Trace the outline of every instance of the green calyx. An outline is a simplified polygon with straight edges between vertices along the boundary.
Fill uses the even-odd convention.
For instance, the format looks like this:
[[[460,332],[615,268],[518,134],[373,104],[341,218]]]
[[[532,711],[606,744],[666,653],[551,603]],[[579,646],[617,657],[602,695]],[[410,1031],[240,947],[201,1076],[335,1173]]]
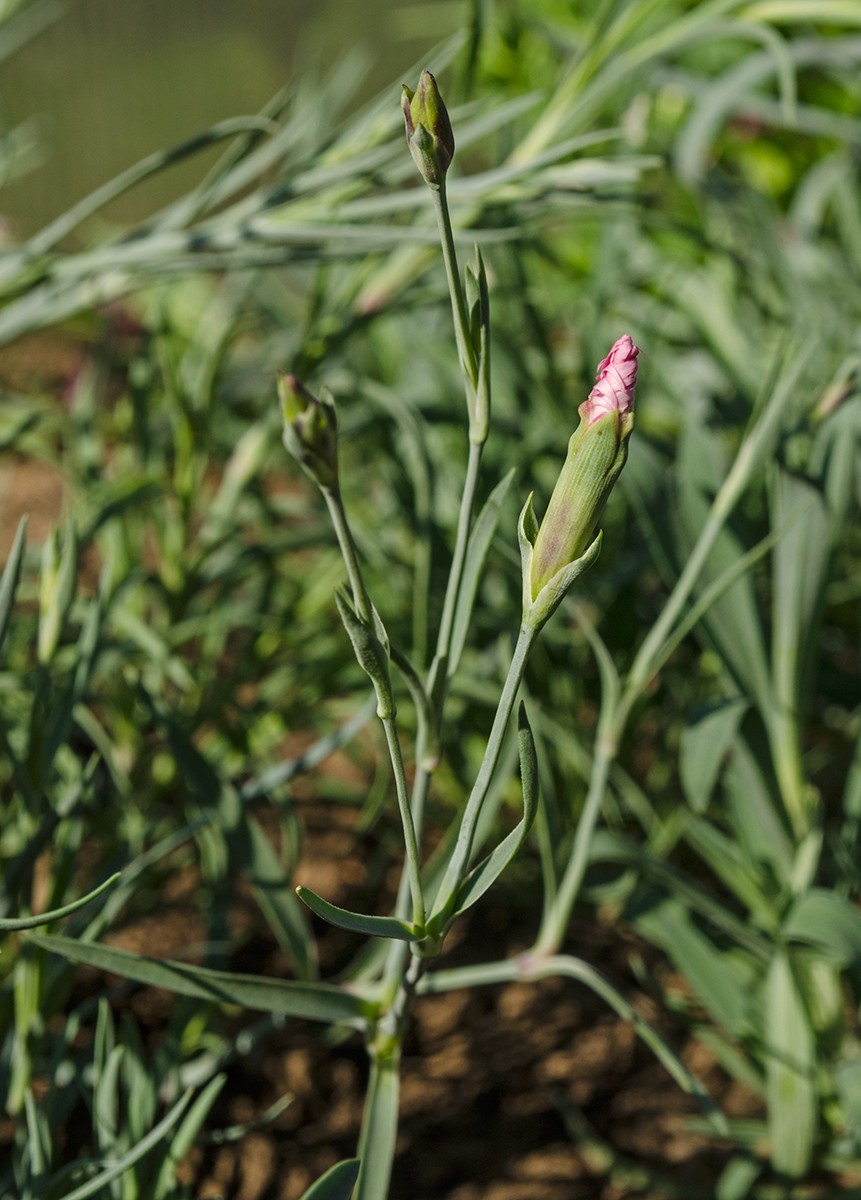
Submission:
[[[318,399],[295,376],[283,374],[278,376],[278,391],[284,424],[283,439],[285,447],[302,465],[319,486],[330,489],[336,488],[338,479],[337,444],[337,417],[332,396],[324,389]]]
[[[582,422],[570,439],[567,457],[559,476],[535,542],[530,575],[530,593],[533,600],[559,570],[582,555],[592,538],[598,521],[627,458],[627,445],[634,421],[632,413],[610,412],[585,428]]]
[[[588,424],[583,420],[569,441],[568,455],[559,476],[543,521],[538,529],[532,509],[532,496],[528,498],[520,519],[519,530],[523,583],[524,623],[539,629],[554,611],[577,577],[592,565],[600,551],[601,535],[594,537],[596,527],[609,495],[626,461],[628,440],[634,424],[633,413],[613,411]]]
[[[415,163],[427,184],[435,189],[441,187],[453,157],[455,146],[450,120],[433,75],[425,69],[420,78],[418,88],[414,92],[405,85],[402,101],[408,144]]]

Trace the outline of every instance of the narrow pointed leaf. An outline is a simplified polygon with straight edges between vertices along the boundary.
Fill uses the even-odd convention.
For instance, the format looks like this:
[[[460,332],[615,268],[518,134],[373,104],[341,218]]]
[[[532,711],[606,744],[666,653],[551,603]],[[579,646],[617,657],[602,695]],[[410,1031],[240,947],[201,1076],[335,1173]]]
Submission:
[[[23,516],[19,522],[13,544],[0,579],[0,649],[5,639],[20,577],[24,551],[27,522],[27,517]]]
[[[679,767],[681,780],[686,796],[694,811],[702,813],[706,810],[723,762],[738,729],[739,724],[748,706],[746,700],[723,701],[698,713],[686,726],[681,736]]]
[[[121,873],[117,872],[95,889],[83,897],[61,908],[26,918],[0,919],[0,931],[24,930],[39,927],[71,914],[88,904],[116,883]]]
[[[368,1005],[358,996],[335,985],[275,979],[218,971],[168,960],[157,960],[104,945],[82,942],[70,938],[30,935],[29,940],[49,952],[176,993],[215,1002],[325,1022],[348,1022],[363,1026],[370,1011]]]
[[[83,1200],[99,1192],[111,1182],[116,1179],[148,1153],[170,1130],[178,1121],[191,1099],[192,1092],[190,1088],[161,1121],[134,1147],[124,1156],[107,1169],[66,1195],[63,1200]]]
[[[304,1193],[300,1200],[348,1200],[353,1190],[360,1168],[360,1161],[356,1159],[350,1159],[337,1164],[331,1168]]]
[[[325,900],[307,887],[299,886],[295,892],[303,902],[319,916],[333,925],[352,931],[380,937],[409,941],[416,941],[418,935],[412,926],[396,918],[359,914],[338,907]]]
[[[455,905],[455,915],[459,915],[478,900],[498,878],[517,853],[529,833],[537,811],[539,794],[537,758],[533,736],[526,715],[525,706],[521,703],[518,722],[518,737],[524,810],[523,818],[490,855],[471,872],[460,889]]]
[[[796,903],[782,928],[782,934],[786,939],[805,943],[818,948],[829,962],[845,966],[861,964],[861,913],[855,905],[835,891],[831,891],[824,888],[812,888]]]
[[[373,1061],[366,1100],[366,1109],[357,1153],[361,1163],[354,1200],[387,1200],[397,1132],[399,1093],[399,1074],[397,1061],[389,1057],[380,1056]]]
[[[767,979],[765,991],[765,1032],[767,1052],[767,1096],[772,1166],[780,1173],[795,1178],[803,1177],[810,1164],[818,1120],[818,1103],[815,1084],[816,1052],[814,1035],[787,955],[779,951],[774,957]]]
[[[153,1200],[166,1200],[173,1192],[176,1180],[176,1170],[190,1149],[202,1125],[227,1079],[226,1074],[222,1073],[214,1077],[198,1095],[172,1139],[169,1149],[161,1165],[155,1188]]]
[[[492,491],[475,522],[469,538],[464,569],[458,596],[453,625],[450,655],[447,671],[450,678],[456,671],[466,639],[476,594],[489,549],[498,524],[501,509],[516,471],[514,467]]]

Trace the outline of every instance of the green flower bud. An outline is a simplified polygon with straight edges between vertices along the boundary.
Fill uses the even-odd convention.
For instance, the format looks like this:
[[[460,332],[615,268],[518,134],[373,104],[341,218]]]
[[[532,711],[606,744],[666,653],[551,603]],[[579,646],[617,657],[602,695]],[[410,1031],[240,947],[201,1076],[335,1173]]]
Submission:
[[[338,479],[337,448],[337,417],[331,394],[324,390],[318,399],[294,376],[289,374],[279,374],[277,383],[284,424],[283,440],[286,448],[302,465],[320,487],[329,489],[336,488]]]
[[[342,588],[335,591],[335,600],[343,622],[352,643],[359,664],[372,681],[377,699],[377,713],[382,718],[394,717],[396,711],[388,664],[388,649],[379,635],[387,641],[385,631],[376,613],[374,613],[378,627],[376,631],[372,630],[357,615],[347,594]]]
[[[433,188],[441,187],[454,154],[455,146],[450,120],[433,75],[425,69],[421,75],[417,91],[413,92],[404,84],[402,102],[409,148],[418,169],[428,185]]]
[[[525,615],[543,624],[578,575],[594,561],[600,547],[600,536],[593,541],[596,525],[627,458],[627,444],[634,424],[633,407],[638,351],[627,334],[616,342],[607,358],[599,365],[596,385],[579,410],[581,423],[569,441],[568,453],[540,529],[536,529],[530,499],[521,517],[520,529]]]

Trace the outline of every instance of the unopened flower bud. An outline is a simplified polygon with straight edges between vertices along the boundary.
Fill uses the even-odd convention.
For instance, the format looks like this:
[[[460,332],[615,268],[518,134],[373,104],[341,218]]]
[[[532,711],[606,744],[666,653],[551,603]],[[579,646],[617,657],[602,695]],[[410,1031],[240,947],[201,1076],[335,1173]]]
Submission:
[[[588,558],[590,564],[597,553],[598,542],[592,541],[597,523],[627,458],[627,443],[634,424],[633,408],[639,350],[626,334],[616,341],[609,354],[599,365],[595,384],[587,400],[579,407],[580,425],[570,439],[567,456],[539,530],[534,535],[534,521],[529,510],[522,538],[524,577],[524,603],[527,609],[537,601],[540,593],[552,583],[555,607],[579,571],[571,572],[577,563]],[[567,582],[562,594],[556,595],[563,571]],[[533,521],[533,533],[531,537],[529,523]]]
[[[334,404],[329,393],[324,391],[318,399],[293,375],[281,373],[278,377],[278,391],[284,423],[283,441],[289,452],[298,460],[319,486],[330,489],[336,487],[338,478],[337,455],[337,418]]]
[[[441,187],[454,154],[455,146],[450,120],[433,75],[424,69],[419,81],[418,89],[414,92],[404,85],[402,101],[408,143],[414,161],[426,183],[433,188]]]

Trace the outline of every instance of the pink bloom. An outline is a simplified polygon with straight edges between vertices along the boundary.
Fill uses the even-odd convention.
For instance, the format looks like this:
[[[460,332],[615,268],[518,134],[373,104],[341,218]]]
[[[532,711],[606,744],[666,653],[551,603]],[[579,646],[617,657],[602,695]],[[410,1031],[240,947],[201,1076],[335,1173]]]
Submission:
[[[579,409],[581,417],[588,427],[601,417],[611,412],[627,413],[632,411],[637,374],[637,357],[640,352],[629,335],[624,335],[615,342],[608,355],[597,367],[596,382],[586,402]]]

